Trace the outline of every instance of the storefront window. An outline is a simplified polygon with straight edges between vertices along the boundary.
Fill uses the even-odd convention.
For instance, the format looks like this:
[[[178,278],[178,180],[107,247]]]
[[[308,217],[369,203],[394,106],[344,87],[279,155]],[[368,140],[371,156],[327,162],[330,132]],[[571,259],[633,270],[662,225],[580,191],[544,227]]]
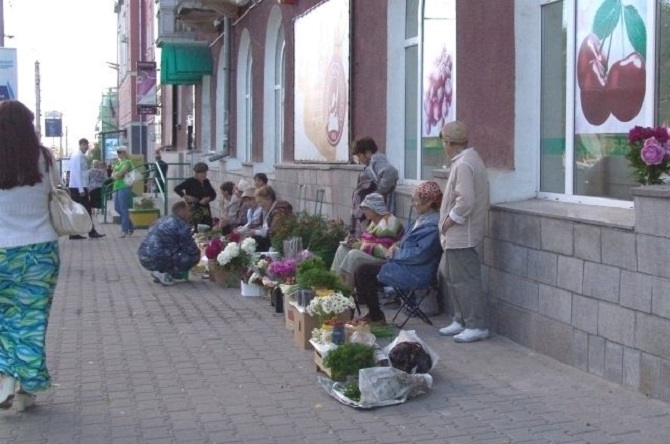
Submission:
[[[417,107],[418,97],[418,75],[417,71],[418,59],[418,45],[414,45],[406,47],[405,52],[405,153],[405,178],[412,179],[416,179],[417,175],[417,155],[418,111]]]
[[[659,31],[658,35],[659,41],[657,69],[658,70],[657,105],[657,116],[656,120],[660,126],[670,126],[670,0],[661,0],[659,3]]]
[[[274,115],[274,144],[275,162],[280,163],[282,159],[284,140],[284,105],[285,83],[285,45],[283,27],[280,27],[277,39],[277,43],[275,51],[275,68],[274,91],[274,106],[275,110]]]
[[[540,163],[540,192],[631,201],[630,188],[633,184],[632,171],[625,156],[628,149],[627,139],[628,131],[636,125],[649,126],[654,125],[654,32],[649,32],[655,20],[654,2],[646,0],[618,1],[565,0],[542,5],[542,75]],[[566,98],[563,112],[561,108],[562,98]]]
[[[245,107],[246,111],[245,130],[246,134],[245,155],[245,159],[248,163],[252,161],[252,142],[253,132],[252,128],[253,116],[252,80],[252,61],[251,50],[250,48],[247,60],[245,90]]]
[[[565,193],[566,105],[566,58],[567,36],[565,6],[563,1],[558,1],[554,3],[543,5],[542,10],[542,50],[541,73],[541,129],[540,152],[540,171],[541,177],[540,190],[544,192]]]
[[[404,175],[405,179],[432,179],[432,171],[440,167],[444,162],[444,156],[439,134],[444,123],[455,119],[455,67],[456,39],[455,0],[408,0],[405,15],[405,168]]]

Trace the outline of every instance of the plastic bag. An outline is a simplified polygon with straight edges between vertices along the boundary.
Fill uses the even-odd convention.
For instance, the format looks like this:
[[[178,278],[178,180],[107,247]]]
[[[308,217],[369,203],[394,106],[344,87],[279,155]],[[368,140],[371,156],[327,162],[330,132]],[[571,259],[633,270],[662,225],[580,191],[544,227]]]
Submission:
[[[425,393],[432,387],[433,379],[429,374],[418,374],[412,375],[392,367],[373,367],[359,370],[359,387],[361,394],[360,404],[373,406],[391,405],[388,403],[396,403],[405,402],[407,398],[419,395]]]
[[[360,343],[372,346],[376,343],[376,339],[375,335],[369,332],[359,331],[354,331],[350,338],[350,342],[356,343]]]
[[[391,367],[374,367],[359,370],[358,384],[361,394],[360,401],[355,401],[345,396],[344,393],[347,383],[335,382],[327,378],[319,376],[318,380],[320,384],[330,395],[343,404],[356,408],[365,409],[394,405],[404,403],[407,399],[427,392],[432,386],[433,380],[431,376],[427,374],[412,375]]]
[[[439,357],[435,351],[431,348],[417,335],[415,330],[401,330],[398,335],[390,344],[386,346],[383,350],[387,355],[391,356],[391,351],[394,347],[400,343],[405,342],[415,342],[420,344],[424,350],[428,353],[430,357],[432,362],[429,371],[432,371],[439,359]]]

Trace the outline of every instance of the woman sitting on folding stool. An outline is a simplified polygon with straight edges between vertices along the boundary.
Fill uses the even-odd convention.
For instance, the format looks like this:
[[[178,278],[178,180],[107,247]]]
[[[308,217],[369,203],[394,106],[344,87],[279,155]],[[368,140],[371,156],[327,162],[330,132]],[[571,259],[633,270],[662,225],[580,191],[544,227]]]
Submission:
[[[367,303],[369,312],[361,318],[373,322],[385,323],[385,316],[380,307],[377,292],[379,281],[385,285],[408,290],[427,287],[435,277],[437,268],[442,253],[437,226],[439,219],[439,211],[442,195],[439,185],[433,181],[427,181],[418,185],[412,193],[412,202],[416,209],[418,217],[399,243],[392,246],[387,253],[388,262],[381,264],[368,263],[359,265],[354,272],[354,280],[357,296],[360,302]]]

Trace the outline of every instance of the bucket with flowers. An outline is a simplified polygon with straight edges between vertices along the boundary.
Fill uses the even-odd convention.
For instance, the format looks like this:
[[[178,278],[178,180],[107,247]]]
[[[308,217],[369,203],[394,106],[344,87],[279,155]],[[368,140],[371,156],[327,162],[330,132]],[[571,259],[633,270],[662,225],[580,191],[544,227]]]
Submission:
[[[256,254],[252,260],[249,266],[244,273],[242,277],[241,288],[241,292],[242,296],[257,297],[262,297],[264,293],[263,278],[267,276],[267,271],[272,261],[270,257],[264,254]]]
[[[216,258],[217,268],[221,268],[224,274],[221,285],[228,288],[239,288],[242,276],[250,264],[257,245],[255,239],[247,237],[240,242],[229,242]]]

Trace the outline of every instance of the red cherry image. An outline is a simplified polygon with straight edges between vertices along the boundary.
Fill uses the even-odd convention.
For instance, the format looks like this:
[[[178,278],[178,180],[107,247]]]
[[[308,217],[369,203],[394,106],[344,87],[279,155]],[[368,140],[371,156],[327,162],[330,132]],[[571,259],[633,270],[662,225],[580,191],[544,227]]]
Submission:
[[[601,52],[601,40],[594,34],[589,34],[583,41],[578,52],[577,67],[577,74],[578,84],[580,88],[584,88],[583,83],[585,78],[591,70],[591,62],[595,60],[603,67],[603,71],[607,72],[608,61],[606,55]]]
[[[594,126],[598,126],[604,123],[610,115],[609,103],[607,97],[606,91],[607,77],[602,66],[598,60],[594,59],[589,64],[589,70],[585,71],[580,89],[581,104],[583,113],[587,121]]]
[[[608,106],[614,116],[622,122],[628,122],[638,115],[642,107],[646,90],[646,71],[644,58],[638,52],[633,52],[625,58],[612,65],[609,72],[606,87],[606,92],[608,100]]]

